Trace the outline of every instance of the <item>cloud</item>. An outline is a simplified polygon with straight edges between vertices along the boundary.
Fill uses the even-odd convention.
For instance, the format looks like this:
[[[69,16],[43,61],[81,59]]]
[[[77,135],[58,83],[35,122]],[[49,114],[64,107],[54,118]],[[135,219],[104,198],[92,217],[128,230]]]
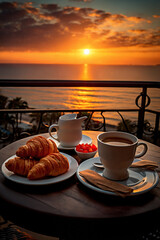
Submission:
[[[151,20],[137,16],[128,16],[121,14],[114,14],[101,10],[90,8],[66,7],[61,7],[57,4],[46,4],[44,0],[44,4],[39,5],[39,7],[35,7],[32,2],[28,2],[20,4],[16,2],[12,3],[4,2],[0,3],[0,50],[2,51],[6,50],[21,51],[69,51],[73,49],[84,48],[85,46],[89,46],[93,48],[113,47],[132,46],[155,46],[160,45],[160,33],[152,28],[149,30],[142,28],[142,24],[151,24]]]
[[[69,1],[76,2],[92,2],[94,0],[71,0]]]
[[[129,32],[133,33],[131,34],[127,34],[127,32],[116,32],[112,33],[112,36],[108,36],[110,37],[106,38],[106,43],[105,41],[104,47],[109,46],[122,47],[126,46],[127,47],[133,46],[146,47],[160,46],[160,31],[158,30],[148,30],[142,29],[138,30],[130,30]],[[137,35],[138,33],[138,37]]]
[[[153,15],[154,18],[160,18],[160,15]]]
[[[145,29],[129,29],[128,32],[131,33],[136,34],[139,35],[137,34],[147,33],[147,30]]]
[[[16,3],[12,3],[6,2],[8,3],[3,2],[1,3],[0,4],[0,23],[5,23],[3,24],[10,22],[14,22],[18,21],[22,19],[26,16],[27,16],[27,12],[26,9],[16,7],[19,5]]]

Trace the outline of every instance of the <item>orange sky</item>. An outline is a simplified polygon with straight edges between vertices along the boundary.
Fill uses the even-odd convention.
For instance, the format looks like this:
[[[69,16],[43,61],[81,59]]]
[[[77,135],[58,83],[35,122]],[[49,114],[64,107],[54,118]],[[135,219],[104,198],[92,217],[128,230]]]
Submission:
[[[153,48],[149,49],[142,49],[135,47],[128,48],[113,48],[100,50],[94,49],[90,49],[90,53],[87,55],[84,54],[84,49],[77,50],[68,52],[34,52],[30,51],[24,52],[14,52],[16,51],[6,52],[8,51],[1,52],[0,61],[2,63],[29,63],[52,64],[94,64],[121,65],[125,64],[140,65],[157,65],[160,61],[160,47],[155,47],[153,52]]]
[[[20,4],[15,2],[5,3],[0,1],[0,18],[2,22],[2,26],[0,29],[0,63],[31,63],[86,64],[122,64],[145,65],[151,65],[160,64],[160,29],[159,24],[160,15],[141,16],[133,14],[127,15],[128,14],[106,12],[105,10],[100,10],[95,8],[67,7],[56,4],[47,4],[35,5],[31,2]],[[90,49],[90,53],[86,56],[83,52],[85,48]]]

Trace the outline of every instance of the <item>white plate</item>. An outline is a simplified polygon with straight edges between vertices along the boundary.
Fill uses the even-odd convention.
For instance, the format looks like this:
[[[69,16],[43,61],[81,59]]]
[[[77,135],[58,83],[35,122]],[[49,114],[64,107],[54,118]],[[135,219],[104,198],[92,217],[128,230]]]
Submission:
[[[75,149],[75,146],[71,147],[65,147],[60,144],[60,142],[59,142],[53,138],[51,137],[48,138],[51,139],[56,143],[58,149],[67,150],[71,150]],[[92,139],[88,136],[86,135],[82,135],[82,141],[81,139],[80,144],[84,143],[85,145],[86,143],[91,144],[92,143]],[[57,137],[57,134],[55,134],[55,137]]]
[[[140,187],[137,187],[130,195],[130,196],[139,195],[149,191],[155,187],[158,183],[159,177],[156,171],[143,170],[139,168],[130,168],[129,171],[129,177],[127,180],[119,181],[118,182],[128,186],[131,184],[137,183],[145,177],[146,177],[146,180],[144,184],[138,185],[136,185]],[[95,171],[101,175],[103,174],[103,169],[98,168],[92,165],[96,162],[100,162],[100,161],[99,157],[95,157],[97,158],[92,158],[81,163],[78,168],[76,173],[78,178],[80,182],[88,188],[89,188],[97,192],[103,193],[104,194],[113,195],[117,196],[116,193],[110,191],[106,191],[96,187],[97,186],[92,185],[88,182],[83,179],[84,178],[79,175],[79,172],[88,169],[90,169]],[[139,159],[135,159],[134,162],[139,161],[141,161]]]
[[[40,186],[45,185],[53,184],[61,182],[68,179],[69,178],[74,175],[77,169],[78,165],[77,161],[74,158],[67,154],[63,153],[64,156],[66,156],[69,162],[69,170],[65,173],[61,175],[54,177],[49,177],[44,179],[34,180],[30,180],[26,177],[21,176],[17,175],[10,171],[5,167],[5,162],[6,162],[10,159],[15,157],[17,155],[14,155],[9,158],[3,163],[2,168],[2,172],[5,178],[14,182],[26,185]]]

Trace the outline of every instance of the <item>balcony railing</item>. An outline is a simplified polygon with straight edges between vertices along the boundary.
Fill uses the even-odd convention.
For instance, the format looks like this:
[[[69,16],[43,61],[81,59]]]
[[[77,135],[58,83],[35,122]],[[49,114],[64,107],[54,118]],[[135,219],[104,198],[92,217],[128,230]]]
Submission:
[[[39,133],[43,125],[44,127],[43,118],[44,114],[49,113],[57,113],[76,112],[82,115],[84,111],[89,113],[89,117],[85,124],[84,129],[92,129],[91,122],[92,117],[93,113],[97,112],[101,113],[102,119],[102,123],[99,127],[94,127],[94,130],[100,130],[107,131],[106,126],[107,120],[104,116],[104,112],[117,112],[121,118],[127,132],[129,132],[129,130],[122,113],[127,112],[138,112],[138,117],[137,121],[136,132],[134,132],[138,137],[143,139],[148,133],[151,137],[154,144],[159,144],[159,126],[160,112],[148,108],[151,100],[146,91],[150,88],[160,88],[160,82],[128,81],[98,81],[64,80],[10,80],[6,79],[4,80],[0,80],[0,87],[55,87],[97,87],[95,88],[103,87],[107,87],[136,88],[141,88],[140,94],[136,97],[135,102],[135,108],[117,109],[68,109],[70,110],[62,109],[4,109],[0,109],[0,114],[5,120],[5,127],[0,125],[0,133],[1,141],[4,141],[10,137],[11,141],[15,140],[21,135],[28,134],[17,134],[18,124],[18,118],[20,118],[23,113],[39,114],[39,117],[35,133]],[[145,131],[145,113],[148,112],[155,115],[155,122],[153,128],[149,127]],[[12,130],[12,138],[7,131],[8,123],[10,123]],[[12,115],[12,119],[8,116]],[[48,126],[45,124],[46,128]]]

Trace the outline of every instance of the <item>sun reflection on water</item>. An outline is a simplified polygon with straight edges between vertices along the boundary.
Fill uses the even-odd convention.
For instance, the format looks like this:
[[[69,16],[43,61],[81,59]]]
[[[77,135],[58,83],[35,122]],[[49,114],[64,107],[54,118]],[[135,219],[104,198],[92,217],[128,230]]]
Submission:
[[[75,109],[94,109],[98,108],[99,102],[99,101],[96,94],[94,94],[96,91],[96,89],[92,87],[77,87],[76,89],[72,89],[72,94],[71,94],[68,96],[67,107]]]
[[[83,69],[81,79],[84,80],[90,80],[91,78],[89,71],[89,67],[87,63],[86,63],[83,65]]]

